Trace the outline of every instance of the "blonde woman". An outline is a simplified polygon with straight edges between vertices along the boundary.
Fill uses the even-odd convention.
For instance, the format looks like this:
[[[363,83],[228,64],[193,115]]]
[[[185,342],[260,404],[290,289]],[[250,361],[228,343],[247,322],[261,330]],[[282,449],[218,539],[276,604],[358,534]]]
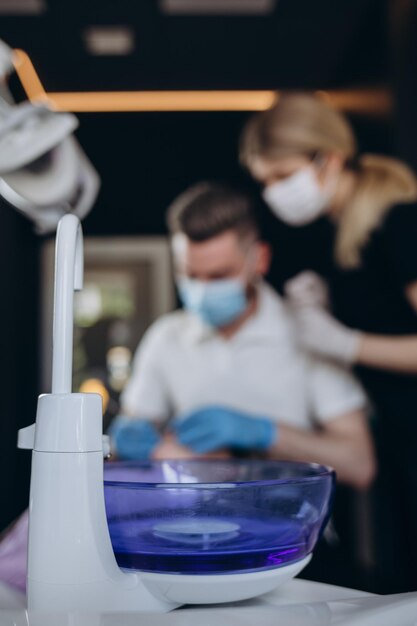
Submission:
[[[417,588],[417,206],[417,179],[408,167],[398,160],[377,155],[358,154],[356,139],[346,118],[314,95],[288,94],[281,97],[273,108],[250,119],[241,136],[240,160],[262,187],[265,202],[288,230],[300,233],[299,252],[305,263],[304,270],[319,269],[329,288],[328,300],[320,281],[313,275],[304,273],[289,283],[288,290],[295,304],[294,315],[299,327],[299,339],[308,350],[329,358],[354,365],[374,405],[382,432],[381,439],[388,456],[381,459],[385,471],[391,458],[390,472],[399,479],[395,487],[397,496],[404,492],[404,497],[397,499],[395,515],[409,523],[407,551],[415,581],[409,586]],[[316,252],[308,260],[305,247]],[[390,504],[386,502],[385,516],[391,515]],[[280,262],[285,263],[285,254],[281,251]],[[326,248],[331,251],[326,260]]]

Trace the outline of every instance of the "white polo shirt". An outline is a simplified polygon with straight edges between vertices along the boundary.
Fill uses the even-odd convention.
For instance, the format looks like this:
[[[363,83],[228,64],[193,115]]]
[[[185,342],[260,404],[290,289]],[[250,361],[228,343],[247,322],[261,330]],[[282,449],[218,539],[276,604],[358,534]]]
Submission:
[[[174,417],[179,418],[199,408],[211,405],[227,406],[250,415],[267,417],[297,427],[307,429],[365,406],[366,399],[361,387],[349,371],[333,363],[309,357],[298,347],[294,330],[287,307],[278,294],[264,282],[258,286],[258,303],[256,311],[232,338],[226,340],[215,330],[207,326],[194,315],[182,310],[164,316],[154,323],[147,332],[136,353],[131,378],[122,395],[123,410],[129,415],[154,420],[166,420]]]

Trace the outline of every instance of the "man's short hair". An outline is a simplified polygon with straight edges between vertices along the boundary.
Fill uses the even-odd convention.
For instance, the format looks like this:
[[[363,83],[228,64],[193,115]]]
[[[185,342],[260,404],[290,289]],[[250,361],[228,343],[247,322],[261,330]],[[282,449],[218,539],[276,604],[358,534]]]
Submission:
[[[175,200],[168,210],[167,221],[171,235],[183,234],[193,242],[200,242],[205,241],[230,230],[235,231],[240,239],[259,239],[259,228],[254,213],[254,207],[251,198],[245,194],[225,184],[202,182],[190,187]]]

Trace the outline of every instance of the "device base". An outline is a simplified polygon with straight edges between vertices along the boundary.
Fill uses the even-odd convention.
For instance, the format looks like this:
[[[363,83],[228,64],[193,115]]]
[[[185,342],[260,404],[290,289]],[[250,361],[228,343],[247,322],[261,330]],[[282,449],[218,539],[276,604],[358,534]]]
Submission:
[[[154,596],[162,601],[181,604],[213,604],[234,602],[251,598],[261,595],[273,590],[296,576],[311,561],[311,555],[295,563],[268,570],[257,572],[217,575],[187,575],[165,574],[141,572],[140,577],[145,586]]]
[[[45,583],[28,579],[28,608],[35,611],[46,612],[78,611],[85,612],[133,612],[137,613],[148,612],[166,613],[178,607],[178,603],[165,600],[161,597],[157,599],[146,587],[138,574],[133,574],[129,581],[130,585],[124,585],[111,580],[71,585]]]

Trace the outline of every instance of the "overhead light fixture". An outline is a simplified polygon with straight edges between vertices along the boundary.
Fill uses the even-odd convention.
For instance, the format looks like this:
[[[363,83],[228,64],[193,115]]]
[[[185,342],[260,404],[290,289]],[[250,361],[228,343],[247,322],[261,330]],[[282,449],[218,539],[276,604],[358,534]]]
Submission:
[[[87,50],[91,55],[98,56],[123,56],[130,55],[133,51],[135,47],[135,34],[133,29],[127,26],[92,26],[85,29],[83,33],[84,44]]]
[[[37,15],[43,13],[46,9],[46,4],[45,0],[0,0],[0,15]]]
[[[180,111],[184,112],[209,111],[256,111],[266,109],[273,105],[277,95],[275,91],[166,91],[92,92],[47,92],[40,101],[48,101],[57,111],[90,112],[140,112],[169,112]]]
[[[270,14],[274,9],[276,4],[276,0],[159,0],[160,11],[168,15],[263,15]]]

